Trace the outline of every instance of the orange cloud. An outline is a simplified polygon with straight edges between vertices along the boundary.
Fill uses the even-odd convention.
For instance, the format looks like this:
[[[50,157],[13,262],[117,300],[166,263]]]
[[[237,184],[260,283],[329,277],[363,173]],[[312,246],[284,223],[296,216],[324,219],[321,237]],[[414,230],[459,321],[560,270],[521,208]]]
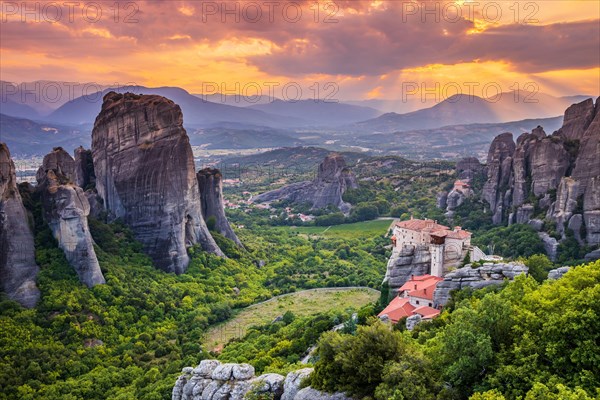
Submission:
[[[528,6],[523,2],[506,1],[482,2],[468,14],[469,1],[424,2],[394,1],[322,1],[317,8],[313,0],[281,3],[273,9],[260,2],[232,2],[146,1],[131,3],[99,3],[103,7],[100,19],[84,3],[71,10],[64,8],[60,19],[39,9],[39,16],[25,15],[3,3],[0,18],[2,79],[16,82],[40,79],[94,81],[103,83],[128,82],[154,86],[181,86],[192,92],[201,91],[204,82],[225,82],[232,86],[237,82],[299,82],[306,88],[316,81],[338,83],[341,97],[394,97],[404,82],[445,83],[469,79],[481,82],[496,80],[508,91],[511,84],[536,81],[541,89],[558,94],[599,93],[598,74],[600,63],[600,11],[588,1],[551,1]],[[501,10],[497,19],[492,13]]]

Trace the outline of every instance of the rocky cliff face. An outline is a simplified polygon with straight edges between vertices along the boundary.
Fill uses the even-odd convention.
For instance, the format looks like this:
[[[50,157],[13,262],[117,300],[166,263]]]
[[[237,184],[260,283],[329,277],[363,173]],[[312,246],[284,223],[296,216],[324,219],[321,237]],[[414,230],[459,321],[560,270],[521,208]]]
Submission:
[[[410,279],[411,275],[419,276],[430,273],[431,265],[431,254],[427,245],[420,246],[406,246],[401,251],[393,252],[388,262],[386,274],[384,280],[388,282],[390,289],[394,293],[405,283]]]
[[[483,191],[483,198],[489,203],[495,224],[508,223],[527,223],[533,218],[536,210],[546,213],[546,217],[556,223],[556,230],[564,239],[566,230],[571,229],[579,241],[594,246],[600,243],[600,98],[596,102],[596,106],[591,99],[575,104],[565,111],[563,127],[549,136],[539,127],[520,136],[515,145],[510,134],[502,134],[493,141],[488,156],[488,178]],[[555,245],[546,240],[548,246]]]
[[[91,150],[87,150],[80,146],[79,148],[75,149],[75,155],[74,159],[75,167],[75,183],[80,187],[85,189],[88,185],[95,185],[96,179],[95,173],[93,165],[93,159]]]
[[[436,206],[441,209],[445,209],[447,218],[452,218],[456,209],[463,204],[465,200],[473,195],[474,191],[470,188],[462,188],[460,189],[454,188],[448,192],[448,191],[438,192],[436,199]],[[478,159],[473,157],[460,159],[456,164],[456,174],[458,179],[470,184],[471,185],[475,182],[485,178],[486,174],[486,168],[480,163]]]
[[[202,215],[206,222],[212,216],[215,220],[215,229],[224,236],[234,241],[239,246],[243,245],[231,227],[225,215],[222,188],[222,177],[221,172],[217,169],[206,168],[197,173],[197,177],[201,200]]]
[[[6,144],[0,142],[0,279],[1,289],[12,299],[29,308],[34,307],[39,300],[40,294],[35,282],[39,268],[35,262],[34,239],[16,182],[15,167]]]
[[[90,211],[89,203],[82,189],[73,183],[75,175],[75,161],[61,148],[56,148],[46,156],[37,174],[38,185],[37,189],[41,194],[45,221],[47,222],[59,246],[63,251],[69,263],[75,270],[81,282],[89,287],[105,283],[93,246],[93,241],[89,231],[87,217]]]
[[[495,224],[499,224],[502,220],[505,213],[506,203],[506,193],[509,183],[513,158],[516,147],[511,133],[503,133],[495,138],[492,143],[488,154],[487,163],[488,179],[483,189],[483,199],[489,203],[493,214],[492,219]]]
[[[309,387],[300,389],[301,382],[313,372],[313,368],[307,368],[291,372],[285,377],[279,374],[269,373],[256,377],[254,369],[250,364],[223,364],[216,360],[203,360],[196,368],[188,367],[184,368],[181,375],[177,380],[172,392],[172,400],[243,400],[249,393],[259,398],[266,398],[276,400],[352,400],[341,393],[329,394],[318,391]]]
[[[111,219],[121,218],[132,230],[158,268],[169,272],[182,273],[187,269],[189,259],[186,248],[197,243],[201,244],[206,251],[219,255],[223,254],[208,231],[201,210],[200,194],[196,177],[192,151],[187,134],[183,126],[183,117],[180,107],[164,97],[153,95],[118,94],[112,91],[105,96],[101,111],[96,120],[92,134],[92,151],[97,190]]]
[[[354,176],[346,165],[345,160],[342,155],[334,153],[327,156],[319,166],[317,177],[312,181],[302,182],[288,185],[276,190],[264,193],[254,198],[254,201],[259,203],[280,200],[288,200],[297,203],[307,203],[311,204],[313,209],[325,208],[329,205],[334,205],[345,213],[350,211],[351,205],[342,200],[342,196],[348,188],[356,188],[357,184]]]
[[[486,263],[481,267],[474,269],[469,265],[451,272],[444,276],[444,280],[438,283],[434,292],[434,300],[435,304],[443,306],[450,300],[450,291],[461,289],[468,287],[475,289],[480,289],[487,286],[502,284],[505,279],[513,280],[517,275],[525,274],[528,272],[528,268],[522,264],[518,263],[498,264]]]

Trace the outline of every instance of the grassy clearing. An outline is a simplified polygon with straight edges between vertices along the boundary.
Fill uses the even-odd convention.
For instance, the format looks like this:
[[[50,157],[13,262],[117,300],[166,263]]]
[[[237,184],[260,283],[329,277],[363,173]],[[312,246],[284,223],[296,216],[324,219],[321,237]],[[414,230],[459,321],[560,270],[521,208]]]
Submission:
[[[357,309],[368,303],[376,301],[379,297],[379,292],[373,289],[365,288],[326,288],[322,289],[312,289],[284,295],[248,307],[238,312],[233,318],[226,322],[213,327],[208,332],[203,344],[210,350],[219,351],[230,339],[243,337],[247,329],[252,326],[265,324],[271,322],[279,316],[283,315],[286,311],[291,311],[297,316],[305,316],[332,310],[341,311],[348,309]]]
[[[311,236],[334,237],[351,238],[370,237],[385,234],[393,221],[392,219],[380,219],[376,220],[345,224],[328,227],[313,226],[305,227],[289,227],[290,232]]]

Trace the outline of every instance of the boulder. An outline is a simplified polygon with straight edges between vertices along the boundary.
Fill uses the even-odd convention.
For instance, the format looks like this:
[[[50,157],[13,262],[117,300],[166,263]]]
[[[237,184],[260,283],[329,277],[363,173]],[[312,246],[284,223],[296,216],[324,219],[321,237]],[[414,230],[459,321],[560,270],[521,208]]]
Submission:
[[[28,221],[28,216],[16,183],[16,170],[8,148],[6,144],[0,142],[0,287],[10,299],[15,300],[23,306],[29,308],[35,307],[41,296],[36,284],[36,280],[39,269],[35,261],[35,253],[33,233]]]
[[[193,370],[194,375],[200,376],[204,378],[211,378],[214,371],[221,363],[217,360],[202,360],[199,365],[195,368]]]
[[[519,224],[527,224],[533,215],[534,211],[534,206],[530,204],[523,204],[517,209],[515,222]]]
[[[590,252],[586,254],[584,258],[586,262],[590,262],[595,261],[600,259],[600,249],[596,249],[596,250]]]
[[[281,400],[293,400],[300,389],[303,380],[305,380],[314,370],[314,368],[306,368],[288,373],[285,379],[284,384],[284,388],[283,395]]]
[[[182,400],[183,394],[183,389],[185,386],[187,382],[187,376],[183,375],[182,375],[177,378],[176,382],[172,391],[172,400]]]
[[[574,214],[569,220],[567,228],[573,232],[575,238],[578,242],[580,245],[584,245],[585,243],[581,236],[581,229],[583,225],[583,216],[580,214]]]
[[[434,304],[437,306],[444,306],[450,299],[452,291],[470,287],[474,289],[480,289],[492,285],[498,285],[503,283],[505,279],[512,280],[517,276],[528,272],[528,268],[522,264],[515,261],[510,263],[501,263],[497,264],[487,263],[478,268],[473,268],[469,265],[455,270],[445,275],[443,280],[438,283],[434,292]]]
[[[555,238],[544,232],[538,232],[538,235],[542,241],[544,246],[545,251],[551,261],[556,261],[558,250],[559,242]]]
[[[418,325],[422,320],[422,319],[421,315],[417,314],[409,316],[406,320],[406,328],[407,330],[412,331],[416,325]]]
[[[238,364],[233,367],[232,374],[233,379],[238,380],[248,380],[253,378],[255,373],[254,367],[248,364]]]
[[[38,171],[37,175],[38,183],[37,189],[41,195],[44,218],[59,246],[63,251],[68,262],[73,267],[82,283],[89,287],[105,283],[94,249],[87,218],[90,212],[90,206],[82,189],[74,184],[74,161],[66,151],[59,147],[44,157],[43,164]]]
[[[212,371],[211,379],[216,380],[225,381],[229,380],[233,378],[233,370],[236,364],[230,363],[226,363],[224,364],[220,364]]]
[[[538,219],[532,219],[528,221],[528,223],[534,230],[538,231],[538,232],[542,230],[544,223],[542,220]]]
[[[253,390],[259,393],[268,393],[276,399],[280,399],[283,394],[284,390],[284,383],[285,377],[281,375],[273,373],[267,373],[269,374],[264,374],[255,379],[253,383]]]
[[[554,269],[549,271],[548,275],[548,279],[553,280],[559,279],[571,269],[570,267],[559,267],[561,268]]]
[[[294,400],[352,400],[352,398],[347,396],[342,393],[338,393],[330,394],[325,392],[319,391],[310,387],[308,387],[299,391],[294,398]]]
[[[101,111],[96,119],[92,133],[92,152],[96,181],[96,187],[111,220],[120,218],[129,226],[146,253],[152,258],[156,267],[168,272],[183,273],[190,263],[186,248],[195,244],[201,244],[205,251],[222,256],[223,254],[208,231],[201,209],[200,193],[196,176],[192,151],[183,123],[181,108],[170,100],[160,96],[110,92],[105,95]]]

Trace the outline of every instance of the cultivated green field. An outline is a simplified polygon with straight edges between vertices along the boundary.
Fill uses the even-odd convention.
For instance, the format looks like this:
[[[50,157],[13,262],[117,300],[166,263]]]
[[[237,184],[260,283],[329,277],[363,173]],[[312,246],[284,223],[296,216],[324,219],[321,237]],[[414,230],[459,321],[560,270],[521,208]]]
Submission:
[[[393,221],[392,219],[379,219],[377,220],[367,221],[347,224],[343,224],[329,227],[312,226],[308,227],[289,227],[290,232],[295,233],[312,236],[335,237],[353,238],[368,237],[385,234]]]
[[[250,306],[238,312],[233,318],[226,322],[213,327],[208,331],[204,344],[209,350],[218,351],[231,339],[243,337],[249,327],[268,323],[281,316],[287,311],[291,311],[297,316],[305,316],[328,311],[343,311],[347,309],[357,309],[369,303],[377,301],[379,297],[379,291],[369,288],[323,288],[321,289],[311,289],[279,296],[261,303]]]

